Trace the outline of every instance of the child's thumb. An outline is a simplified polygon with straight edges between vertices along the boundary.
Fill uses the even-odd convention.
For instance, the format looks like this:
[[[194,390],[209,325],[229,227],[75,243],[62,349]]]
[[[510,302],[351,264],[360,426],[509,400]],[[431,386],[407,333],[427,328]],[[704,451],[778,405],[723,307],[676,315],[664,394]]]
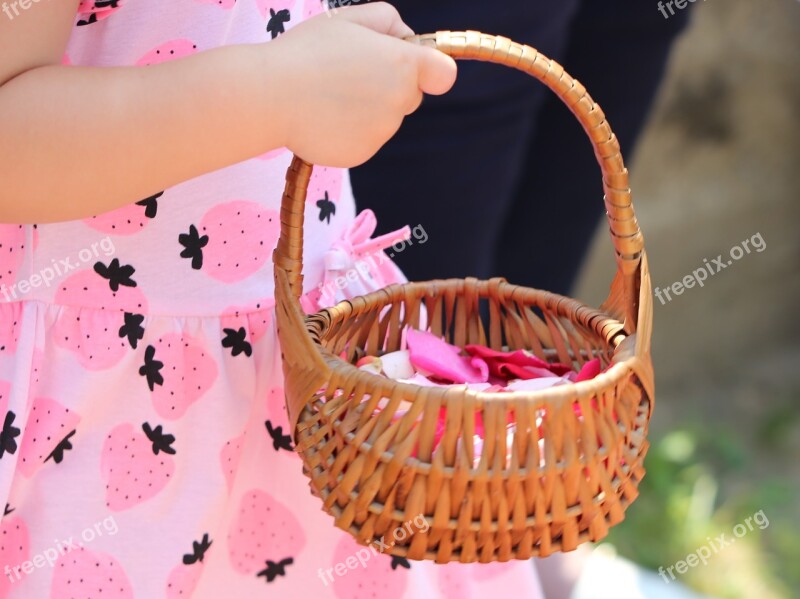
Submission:
[[[334,17],[344,19],[383,34],[403,39],[414,36],[414,31],[403,22],[397,10],[392,6],[384,2],[378,2],[359,6],[353,6],[336,10]],[[420,91],[433,95],[441,95],[450,90],[455,82],[457,73],[457,69],[454,59],[435,49],[424,47],[418,47],[418,75]]]
[[[432,95],[441,95],[449,91],[455,83],[457,75],[457,68],[455,60],[451,57],[435,49],[426,47],[420,47],[418,63],[419,67],[419,87],[424,93]]]

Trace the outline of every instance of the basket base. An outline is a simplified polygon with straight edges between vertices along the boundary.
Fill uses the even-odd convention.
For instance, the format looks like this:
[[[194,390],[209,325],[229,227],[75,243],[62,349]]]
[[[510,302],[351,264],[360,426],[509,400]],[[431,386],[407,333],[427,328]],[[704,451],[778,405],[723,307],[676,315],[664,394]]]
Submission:
[[[284,361],[291,402],[297,407],[296,441],[310,484],[337,525],[359,541],[405,559],[471,563],[542,557],[604,538],[636,498],[648,445],[646,439],[653,401],[638,373],[644,372],[634,339],[614,316],[552,293],[510,285],[503,280],[481,281],[467,279],[398,285],[339,304],[306,318],[306,327],[325,366],[316,370],[327,382],[315,392],[310,392],[308,370]],[[605,370],[592,380],[533,392],[479,393],[462,388],[431,388],[405,384],[359,370],[351,364],[360,355],[378,355],[403,348],[406,328],[425,329],[454,345],[479,344],[495,349],[525,349],[542,359],[571,365],[577,370],[590,359],[599,358]],[[477,450],[475,428],[479,421],[483,432]]]

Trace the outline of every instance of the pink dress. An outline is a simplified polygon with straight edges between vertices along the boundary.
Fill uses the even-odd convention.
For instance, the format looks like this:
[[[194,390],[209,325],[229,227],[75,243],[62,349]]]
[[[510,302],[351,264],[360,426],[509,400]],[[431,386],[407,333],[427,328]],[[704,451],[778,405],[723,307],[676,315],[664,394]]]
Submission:
[[[310,597],[338,599],[496,596],[536,598],[541,596],[534,566],[528,562],[480,566],[410,562],[360,548],[321,509],[321,501],[311,495],[288,435],[275,327],[271,254],[278,236],[280,199],[289,152],[277,151],[178,185],[124,208],[84,220],[36,226],[0,225],[0,507],[6,506],[0,525],[0,597],[69,599]],[[266,42],[322,9],[317,0],[100,0],[82,2],[64,61],[78,65],[148,65],[228,44]],[[319,168],[311,184],[306,215],[306,308],[348,292],[324,283],[347,269],[360,247],[378,251],[409,231],[371,243],[374,220],[369,213],[357,219],[346,171]],[[383,259],[359,269],[358,291],[400,279],[400,273]],[[107,160],[125,164],[125,147]]]

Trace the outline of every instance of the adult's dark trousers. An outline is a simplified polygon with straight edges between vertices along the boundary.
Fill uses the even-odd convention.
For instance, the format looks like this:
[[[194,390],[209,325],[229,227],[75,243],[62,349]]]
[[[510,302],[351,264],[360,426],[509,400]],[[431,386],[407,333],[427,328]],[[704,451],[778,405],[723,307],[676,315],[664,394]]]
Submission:
[[[411,280],[473,276],[481,277],[504,276],[511,282],[569,294],[603,210],[601,176],[587,137],[568,109],[542,84],[528,76],[502,66],[461,61],[457,86],[443,97],[427,97],[419,111],[407,118],[400,131],[372,160],[351,172],[357,207],[375,210],[383,233],[407,224],[424,226],[429,241],[408,247],[394,258]],[[396,0],[395,4],[405,21],[418,33],[472,28],[529,44],[563,64],[569,73],[581,81],[602,107],[629,161],[661,80],[672,43],[685,24],[688,9],[666,19],[653,2],[627,0],[497,0]]]

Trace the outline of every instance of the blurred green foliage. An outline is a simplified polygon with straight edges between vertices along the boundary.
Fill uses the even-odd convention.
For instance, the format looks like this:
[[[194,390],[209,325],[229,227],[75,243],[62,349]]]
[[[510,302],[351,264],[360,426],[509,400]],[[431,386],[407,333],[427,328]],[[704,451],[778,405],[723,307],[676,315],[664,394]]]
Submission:
[[[640,497],[627,511],[625,522],[614,528],[606,541],[614,545],[621,555],[653,570],[672,565],[723,533],[730,539],[735,526],[762,509],[770,524],[761,529],[757,526],[730,545],[713,554],[707,565],[692,568],[679,579],[689,587],[714,597],[735,599],[757,597],[761,599],[794,599],[800,596],[800,525],[797,506],[798,488],[780,477],[760,477],[753,474],[765,456],[753,456],[759,451],[783,451],[790,425],[792,409],[769,415],[755,429],[752,440],[719,426],[699,425],[673,431],[653,443],[646,460],[647,474],[640,487]]]

